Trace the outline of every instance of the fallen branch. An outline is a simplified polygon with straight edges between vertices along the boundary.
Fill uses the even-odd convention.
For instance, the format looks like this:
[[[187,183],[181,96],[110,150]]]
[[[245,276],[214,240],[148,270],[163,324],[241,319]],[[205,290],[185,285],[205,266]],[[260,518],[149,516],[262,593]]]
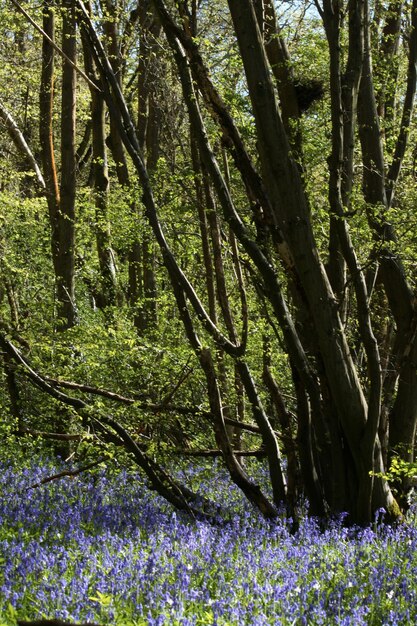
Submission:
[[[26,488],[25,491],[36,488],[53,481],[65,477],[74,477],[102,463],[106,459],[103,457],[98,460],[91,463],[75,470],[65,470],[59,473],[49,477],[45,478],[38,482]]]

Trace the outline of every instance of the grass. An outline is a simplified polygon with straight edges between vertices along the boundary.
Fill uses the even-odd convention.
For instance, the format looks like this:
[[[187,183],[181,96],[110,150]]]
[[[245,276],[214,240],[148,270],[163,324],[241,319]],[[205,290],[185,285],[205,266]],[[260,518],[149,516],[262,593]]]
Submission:
[[[225,525],[211,525],[185,518],[147,489],[139,475],[123,471],[111,472],[105,468],[72,479],[65,478],[32,489],[28,487],[60,469],[52,464],[34,458],[30,467],[23,469],[9,461],[0,464],[0,625],[14,625],[17,618],[59,617],[63,619],[94,621],[122,626],[167,625],[310,625],[329,624],[352,625],[417,624],[417,529],[412,520],[396,528],[376,524],[369,529],[346,529],[341,520],[332,521],[323,532],[315,521],[306,517],[296,535],[291,535],[285,517],[273,524],[264,521],[244,503],[216,463],[210,469],[195,466],[187,472],[190,483],[198,484],[209,475],[206,490],[230,510],[230,522]]]

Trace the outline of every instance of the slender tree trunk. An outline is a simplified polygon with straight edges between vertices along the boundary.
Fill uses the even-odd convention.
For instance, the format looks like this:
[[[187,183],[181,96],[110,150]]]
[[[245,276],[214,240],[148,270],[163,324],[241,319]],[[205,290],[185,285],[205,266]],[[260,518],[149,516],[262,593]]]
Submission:
[[[301,167],[302,164],[302,139],[300,123],[301,114],[298,102],[291,60],[287,46],[279,31],[275,9],[273,0],[264,0],[263,4],[264,36],[266,52],[270,66],[277,84],[282,114],[283,123],[293,151],[296,159]]]
[[[161,27],[155,15],[150,2],[146,0],[139,10],[139,24],[142,36],[139,61],[138,82],[138,123],[137,127],[139,143],[150,175],[155,172],[159,156],[160,112],[160,106],[157,100],[156,89],[158,68],[156,42],[160,33]],[[153,239],[145,232],[141,240],[142,253],[143,275],[143,303],[140,314],[142,330],[149,328],[154,328],[157,322],[157,288],[155,272],[155,247]]]
[[[153,38],[157,37],[158,27],[154,19],[149,1],[144,1],[138,8],[138,12],[134,17],[138,20],[141,31],[141,44],[138,75],[139,111],[138,135],[142,154],[148,158],[150,168],[155,169],[158,157],[158,129],[159,121],[157,104],[151,94],[154,77],[152,73],[153,53]],[[137,234],[128,253],[129,267],[129,278],[128,299],[134,311],[134,324],[140,334],[155,328],[157,317],[156,303],[157,299],[154,244],[149,235],[145,232]],[[110,19],[105,19],[104,26],[111,65],[121,88],[123,80],[124,61],[122,55],[124,44],[120,35],[116,16],[120,8],[117,2],[106,0],[104,3]],[[131,183],[122,138],[112,115],[110,121],[110,146],[115,163],[119,184],[129,190]],[[132,200],[131,209],[133,216],[140,210],[137,203]]]
[[[62,319],[63,328],[72,327],[77,321],[77,313],[75,301],[75,206],[76,184],[75,134],[76,124],[76,73],[73,67],[64,60],[62,70],[61,128],[61,162],[60,205],[57,214],[57,237],[58,235],[56,264],[57,274],[57,297],[59,304],[58,318]],[[72,62],[76,64],[76,31],[75,8],[73,0],[62,0],[63,15],[62,36],[62,50]]]
[[[41,80],[39,96],[39,106],[40,114],[39,129],[41,152],[41,157],[46,188],[46,196],[49,214],[49,219],[51,227],[51,246],[56,282],[59,283],[59,265],[58,261],[59,249],[58,222],[58,215],[60,208],[60,194],[55,159],[53,124],[54,80],[54,72],[55,56],[54,49],[47,39],[42,38],[42,59]],[[45,0],[43,6],[43,29],[50,39],[55,40],[55,21],[54,4],[48,0]]]
[[[387,6],[385,23],[382,30],[382,36],[376,66],[375,74],[380,87],[377,96],[377,108],[379,117],[384,121],[384,126],[383,133],[388,140],[392,135],[394,128],[399,63],[398,56],[398,51],[401,31],[402,13],[404,4],[402,0],[394,0]]]
[[[108,203],[109,183],[105,123],[105,103],[102,93],[90,86],[91,104],[92,150],[95,206],[96,208],[96,221],[95,225],[97,250],[101,277],[101,284],[95,296],[97,305],[101,308],[116,304],[117,294],[117,277],[114,252],[111,243],[111,237],[110,224],[108,216]],[[84,59],[87,74],[95,83],[100,84],[95,75],[91,53],[88,46],[84,45]]]
[[[63,331],[73,326],[77,321],[74,284],[75,172],[75,97],[76,83],[74,70],[67,62],[63,63],[61,117],[61,182],[59,186],[55,157],[53,122],[54,94],[54,49],[47,39],[42,39],[42,61],[40,95],[40,116],[39,129],[41,149],[41,155],[45,184],[45,190],[51,228],[51,245],[56,287],[58,330]],[[76,56],[74,4],[66,0],[62,3],[63,17],[62,46],[65,54],[75,63]],[[55,39],[55,24],[54,3],[45,0],[43,7],[43,29],[53,42]],[[54,429],[58,432],[67,432],[72,418],[64,407],[56,411]],[[65,458],[69,452],[69,442],[62,441],[55,444],[55,452]]]
[[[104,101],[101,94],[91,92],[92,102],[91,106],[93,125],[92,131],[93,137],[93,154],[94,189],[96,212],[96,239],[98,256],[101,275],[101,283],[100,296],[96,303],[102,308],[115,305],[117,301],[117,276],[114,252],[111,243],[111,234],[108,213],[108,202],[109,182],[107,160],[107,152],[105,140],[105,118]]]
[[[76,322],[74,280],[75,176],[75,101],[76,88],[75,71],[67,62],[63,63],[61,122],[61,184],[59,188],[55,159],[53,130],[54,76],[54,49],[47,39],[43,37],[42,46],[42,64],[40,94],[40,134],[41,152],[50,222],[52,255],[55,272],[59,327],[63,329],[73,326]],[[68,0],[63,3],[63,29],[62,46],[65,53],[74,63],[76,59],[76,33],[74,7]],[[43,29],[53,41],[55,37],[55,20],[53,3],[45,0],[43,14]]]

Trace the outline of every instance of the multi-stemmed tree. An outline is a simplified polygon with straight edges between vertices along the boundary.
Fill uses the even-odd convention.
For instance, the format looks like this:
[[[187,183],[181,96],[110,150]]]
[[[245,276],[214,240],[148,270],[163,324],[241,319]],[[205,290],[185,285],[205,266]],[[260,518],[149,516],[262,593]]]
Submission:
[[[330,511],[348,511],[353,520],[368,524],[376,510],[384,507],[394,519],[401,513],[391,487],[400,493],[408,481],[389,483],[387,473],[395,454],[409,465],[413,461],[417,408],[417,346],[412,237],[403,248],[396,230],[408,208],[407,180],[400,177],[412,133],[417,59],[416,6],[370,7],[365,0],[316,2],[316,26],[327,61],[327,74],[313,77],[299,76],[272,0],[232,0],[218,5],[228,21],[226,59],[233,58],[233,81],[244,115],[230,96],[221,61],[211,59],[205,3],[156,0],[138,3],[138,14],[130,13],[129,33],[138,27],[141,39],[138,68],[139,108],[137,115],[124,97],[123,60],[112,4],[102,8],[103,15],[93,16],[80,0],[75,1],[77,19],[82,35],[87,72],[98,91],[92,89],[96,194],[102,203],[107,189],[99,189],[100,167],[105,161],[104,118],[98,103],[106,102],[110,117],[110,141],[120,182],[128,186],[134,174],[139,179],[144,209],[162,258],[186,338],[205,379],[207,414],[218,449],[233,480],[265,516],[274,517],[283,502],[292,513],[300,492],[307,494],[313,514],[323,515]],[[191,194],[200,236],[203,280],[191,278],[165,232],[167,215],[161,216],[164,182],[149,174],[147,166],[155,173],[162,138],[163,114],[158,109],[155,65],[159,47],[171,50],[171,71],[176,77],[189,127],[188,143],[181,142],[185,197]],[[58,400],[72,404],[98,430],[112,429],[161,492],[180,508],[190,508],[194,495],[167,475],[118,422],[101,414],[99,423],[83,401],[70,398],[31,371],[30,377]],[[261,436],[270,474],[272,499],[253,483],[242,462],[236,430],[253,429]],[[135,240],[139,256],[130,253],[132,295],[133,269],[144,262],[147,317],[156,331],[154,271],[147,234]],[[294,398],[288,406],[274,373],[283,351],[287,356],[286,371]],[[314,123],[316,136],[322,136],[320,171],[309,160]],[[1,339],[9,359],[21,359],[11,343]],[[258,324],[264,338],[255,345],[248,332]],[[175,410],[168,401],[148,410]],[[45,44],[42,85],[48,83]],[[102,38],[94,21],[96,17],[104,20]],[[317,227],[318,203],[322,224]],[[256,423],[242,423],[245,415]],[[288,461],[284,472],[282,452]],[[130,205],[138,210],[139,199]]]

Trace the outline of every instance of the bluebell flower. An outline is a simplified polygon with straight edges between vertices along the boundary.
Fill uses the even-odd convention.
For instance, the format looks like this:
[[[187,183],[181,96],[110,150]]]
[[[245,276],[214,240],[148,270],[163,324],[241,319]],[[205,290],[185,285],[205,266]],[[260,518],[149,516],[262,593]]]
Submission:
[[[200,521],[194,522],[175,512],[160,498],[147,491],[140,476],[130,476],[125,472],[109,477],[101,469],[95,483],[86,475],[75,481],[55,481],[35,490],[24,491],[26,487],[58,469],[35,461],[33,466],[20,472],[11,464],[0,468],[0,621],[6,618],[9,602],[24,616],[55,616],[76,621],[86,620],[119,625],[142,620],[150,624],[171,625],[174,619],[182,626],[206,623],[223,625],[287,624],[367,624],[372,617],[375,623],[398,624],[417,623],[415,579],[417,575],[417,530],[411,523],[397,528],[386,528],[381,524],[365,530],[345,528],[342,516],[332,520],[324,532],[313,518],[303,518],[297,533],[291,537],[285,519],[273,523],[262,520],[244,503],[235,487],[230,487],[221,466],[215,464],[216,479],[211,481],[217,498],[230,513],[230,524],[217,527]],[[207,477],[207,469],[193,468],[191,480]]]

